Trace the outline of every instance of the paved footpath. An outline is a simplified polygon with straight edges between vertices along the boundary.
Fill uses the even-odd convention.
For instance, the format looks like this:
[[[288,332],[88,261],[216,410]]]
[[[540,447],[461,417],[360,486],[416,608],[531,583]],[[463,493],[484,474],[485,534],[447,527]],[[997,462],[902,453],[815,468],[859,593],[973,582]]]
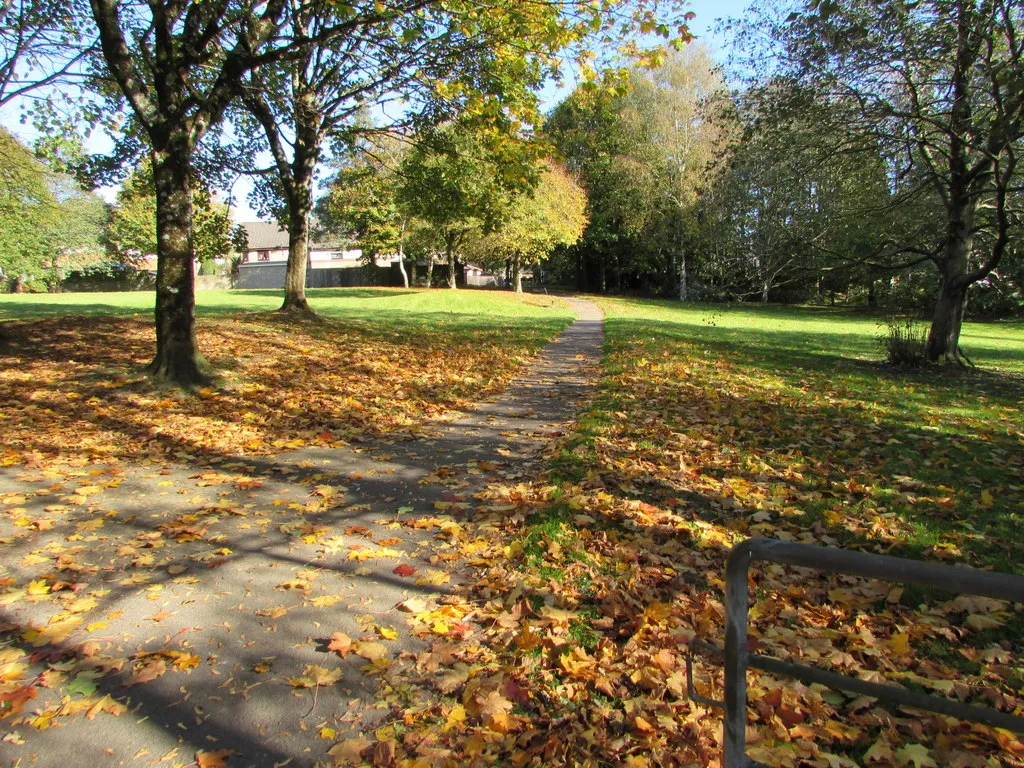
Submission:
[[[0,629],[20,638],[36,669],[56,664],[59,672],[19,714],[0,721],[0,766],[194,766],[197,751],[231,750],[227,766],[330,766],[327,750],[341,737],[383,715],[372,661],[353,653],[343,660],[326,649],[332,634],[341,632],[390,658],[422,648],[397,606],[415,597],[432,607],[449,598],[459,579],[460,540],[446,530],[488,485],[514,483],[534,472],[540,447],[567,428],[597,382],[603,339],[601,311],[589,300],[568,299],[578,320],[544,349],[528,370],[503,393],[457,420],[430,423],[418,440],[365,442],[342,449],[305,449],[267,458],[242,457],[209,467],[180,466],[119,468],[119,486],[103,494],[100,521],[94,508],[64,515],[52,529],[30,535],[0,520],[0,576],[20,582],[36,571],[40,557],[72,557],[78,571],[89,622],[64,638],[55,630],[48,643],[33,646],[23,628],[54,626],[54,601],[25,599],[0,604]],[[46,479],[20,470],[0,470],[0,491],[24,491],[29,514],[58,500],[47,496]],[[60,701],[99,700],[109,693],[108,711],[69,707],[48,718]],[[295,681],[317,676],[310,664],[342,678],[298,688]],[[102,468],[90,467],[88,482],[102,482]]]

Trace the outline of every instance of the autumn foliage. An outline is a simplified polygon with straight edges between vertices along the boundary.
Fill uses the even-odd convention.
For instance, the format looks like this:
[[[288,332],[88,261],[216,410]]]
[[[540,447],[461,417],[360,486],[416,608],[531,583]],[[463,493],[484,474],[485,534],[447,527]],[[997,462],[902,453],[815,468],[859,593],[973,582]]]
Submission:
[[[414,701],[394,706],[395,720],[369,740],[346,742],[336,753],[344,766],[369,762],[383,743],[402,766],[443,759],[448,765],[717,765],[721,755],[721,713],[688,699],[685,678],[687,643],[694,637],[722,645],[725,559],[732,545],[754,535],[1012,571],[1020,561],[1019,542],[1003,524],[1021,502],[1024,473],[1018,380],[996,376],[934,383],[906,379],[851,358],[840,365],[809,343],[800,353],[757,348],[761,335],[717,326],[704,312],[604,301],[611,344],[599,397],[575,431],[550,446],[548,472],[528,483],[495,484],[479,498],[465,537],[476,576],[463,601],[449,601],[448,633],[388,683]],[[757,652],[1020,714],[1021,614],[1006,602],[764,564],[752,571],[751,643]],[[750,757],[777,766],[978,766],[1023,764],[1024,744],[1015,734],[751,671],[749,678]],[[696,657],[696,683],[703,695],[722,699],[720,660]],[[982,417],[963,411],[974,386],[983,388]],[[908,393],[919,393],[922,412],[905,404]]]

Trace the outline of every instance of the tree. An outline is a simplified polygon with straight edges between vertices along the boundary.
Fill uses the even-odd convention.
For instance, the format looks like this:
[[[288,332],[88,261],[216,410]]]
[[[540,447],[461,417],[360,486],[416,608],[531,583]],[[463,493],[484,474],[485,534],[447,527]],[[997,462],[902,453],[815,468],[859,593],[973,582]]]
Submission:
[[[509,211],[491,233],[482,235],[469,244],[469,252],[485,263],[502,263],[511,267],[515,293],[522,293],[522,270],[525,265],[542,261],[558,246],[571,246],[581,238],[587,222],[587,200],[585,192],[563,167],[549,160],[543,163],[537,186],[513,198]]]
[[[580,174],[590,201],[590,221],[583,246],[600,271],[599,288],[604,291],[609,260],[619,282],[632,279],[646,287],[658,286],[685,299],[688,292],[688,259],[694,251],[697,202],[717,173],[733,127],[723,79],[704,45],[691,44],[673,53],[657,68],[634,68],[618,95],[596,94],[581,88],[555,109],[545,128],[573,170]]]
[[[558,69],[558,53],[575,53],[578,60],[589,60],[596,51],[585,43],[599,37],[610,38],[624,29],[644,28],[670,38],[675,32],[685,33],[684,16],[672,0],[614,0],[600,5],[587,2],[521,4],[512,0],[493,0],[482,5],[430,0],[360,1],[340,4],[294,1],[300,6],[331,13],[330,22],[307,37],[289,21],[284,0],[212,0],[200,3],[144,3],[139,0],[90,0],[107,72],[126,102],[150,149],[157,195],[158,261],[156,312],[157,352],[150,369],[153,376],[188,387],[209,381],[211,372],[197,349],[194,326],[194,279],[192,275],[191,184],[196,146],[244,88],[247,72],[282,61],[299,59],[310,46],[337,45],[364,35],[401,33],[406,19],[415,18],[427,35],[443,20],[454,15],[457,36],[468,41],[461,55],[484,54],[508,61],[507,75],[535,81],[539,70]],[[484,70],[465,105],[482,115],[504,115],[503,82]],[[406,45],[415,45],[418,37],[398,35]],[[666,6],[675,17],[666,21],[659,16]],[[634,45],[631,53],[646,55]]]
[[[157,223],[157,202],[150,163],[145,159],[123,183],[112,211],[108,235],[109,243],[122,262],[131,263],[158,252]],[[198,180],[194,180],[191,191],[193,204],[194,258],[201,263],[227,257],[235,250],[241,228],[233,225],[229,209],[226,205],[215,200],[209,190]]]
[[[91,0],[92,14],[97,26],[107,73],[126,102],[133,118],[148,143],[156,195],[157,267],[155,319],[157,350],[149,369],[154,378],[189,387],[210,382],[212,373],[198,349],[195,336],[192,208],[193,158],[197,145],[212,125],[218,123],[231,100],[237,95],[244,73],[260,63],[276,33],[283,3],[278,0],[260,4],[226,0],[198,3],[151,3]]]
[[[49,261],[46,280],[51,291],[58,291],[67,272],[96,266],[105,260],[104,236],[109,220],[108,205],[96,194],[82,189],[74,179],[64,174],[51,174],[50,187],[56,206],[47,231],[48,246],[44,258]]]
[[[440,241],[448,268],[447,280],[449,289],[455,289],[458,260],[463,248],[474,233],[486,234],[494,229],[509,211],[512,195],[528,188],[535,180],[536,170],[533,163],[536,147],[528,142],[471,125],[448,124],[420,139],[406,157],[401,169],[402,182],[397,195],[398,203],[412,215],[434,228]]]
[[[827,279],[832,286],[857,279],[868,280],[861,263],[883,232],[895,228],[886,213],[889,200],[885,163],[880,153],[857,147],[853,152],[844,136],[828,133],[829,120],[820,118],[810,104],[803,111],[790,110],[783,113],[763,108],[762,99],[738,99],[738,115],[745,131],[729,152],[727,167],[704,196],[698,208],[702,256],[700,276],[710,297],[755,298],[768,301],[772,292],[784,288],[790,296],[805,295]]]
[[[51,290],[57,290],[66,269],[86,266],[102,259],[100,240],[106,216],[105,206],[99,198],[83,191],[69,178],[52,172],[6,130],[0,129],[0,271],[11,283],[15,291],[44,284]]]
[[[630,192],[623,182],[633,177],[626,173],[621,160],[628,151],[628,139],[619,118],[619,101],[612,92],[578,88],[554,109],[544,128],[544,133],[551,140],[570,171],[580,179],[588,197],[589,221],[581,243],[572,249],[575,262],[572,266],[579,290],[593,289],[603,292],[608,288],[610,265],[617,261],[619,251],[630,253],[642,252],[631,240],[629,220],[633,210],[629,203]]]
[[[416,224],[408,210],[398,202],[398,189],[402,182],[398,171],[409,145],[399,136],[384,134],[376,137],[360,150],[352,152],[333,176],[326,194],[317,202],[316,209],[320,227],[325,231],[350,236],[361,249],[365,260],[370,260],[379,255],[397,254],[404,287],[409,288],[410,278],[404,267],[405,245]],[[415,283],[415,265],[412,279]]]
[[[656,244],[667,257],[666,284],[675,277],[678,299],[688,300],[688,256],[694,249],[697,203],[720,170],[734,124],[729,115],[730,106],[723,78],[706,45],[693,43],[669,56],[661,67],[645,71],[636,69],[631,75],[631,89],[621,100],[620,113],[626,135],[632,138],[625,159],[633,171],[634,205],[643,212],[635,225],[645,239]]]
[[[1018,227],[1013,208],[1017,159],[1024,130],[1024,90],[1020,8],[1016,4],[999,0],[830,0],[762,26],[764,48],[777,56],[777,78],[790,78],[800,94],[814,93],[833,122],[829,130],[843,131],[853,145],[878,147],[887,159],[893,206],[902,206],[926,196],[939,202],[942,224],[930,233],[914,229],[912,240],[892,231],[872,263],[897,268],[931,260],[939,274],[939,284],[926,351],[930,359],[960,360],[959,335],[969,288],[992,273],[1006,257]]]

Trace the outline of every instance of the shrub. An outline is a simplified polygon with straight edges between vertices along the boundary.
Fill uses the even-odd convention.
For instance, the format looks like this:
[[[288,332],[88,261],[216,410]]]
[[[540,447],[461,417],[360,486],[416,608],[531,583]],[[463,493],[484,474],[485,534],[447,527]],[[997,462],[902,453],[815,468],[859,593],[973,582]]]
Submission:
[[[904,367],[911,366],[921,366],[928,362],[925,352],[928,331],[926,326],[912,318],[902,317],[891,317],[886,322],[884,334],[880,336],[879,340],[886,354],[887,360],[891,365]]]

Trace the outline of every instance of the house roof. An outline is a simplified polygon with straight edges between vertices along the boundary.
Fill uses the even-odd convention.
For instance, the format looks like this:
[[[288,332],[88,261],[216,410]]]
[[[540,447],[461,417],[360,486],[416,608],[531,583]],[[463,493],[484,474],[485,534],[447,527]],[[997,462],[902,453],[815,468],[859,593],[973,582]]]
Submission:
[[[289,244],[288,233],[275,221],[242,222],[241,225],[247,233],[249,251],[287,249]],[[310,248],[314,250],[338,250],[344,248],[344,243],[338,239],[331,239],[320,241],[311,239]],[[311,222],[311,229],[315,229],[315,222]]]

